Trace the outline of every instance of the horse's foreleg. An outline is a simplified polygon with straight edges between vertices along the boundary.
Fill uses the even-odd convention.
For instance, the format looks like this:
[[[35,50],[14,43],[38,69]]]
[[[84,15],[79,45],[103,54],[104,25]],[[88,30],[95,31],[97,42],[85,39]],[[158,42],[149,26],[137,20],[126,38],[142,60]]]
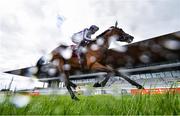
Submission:
[[[111,77],[111,73],[108,73],[105,78],[104,80],[99,83],[100,82],[96,82],[93,86],[94,87],[104,87],[110,78]]]
[[[144,89],[144,87],[136,82],[132,80],[128,77],[122,74],[116,70],[115,70],[110,67],[103,66],[103,65],[97,62],[93,64],[91,68],[93,70],[104,71],[108,73],[113,73],[114,71],[115,75],[119,76],[123,78],[130,83],[135,86],[139,89]],[[106,77],[104,81],[103,80],[101,84],[106,84],[109,79],[107,79],[111,77]]]
[[[107,74],[104,80],[99,83],[99,82],[96,83],[92,86],[95,87],[104,87],[110,78],[112,73],[113,73],[113,69],[110,67],[103,66],[103,65],[97,62],[92,65],[91,66],[91,70],[93,70],[107,72]]]
[[[118,71],[117,70],[113,72],[115,72],[115,75],[119,76],[123,78],[131,84],[135,86],[139,89],[144,89],[144,87],[136,82],[132,80],[128,77],[124,75]]]
[[[100,82],[101,87],[104,87],[110,78],[111,77],[111,73],[108,73],[103,81]]]

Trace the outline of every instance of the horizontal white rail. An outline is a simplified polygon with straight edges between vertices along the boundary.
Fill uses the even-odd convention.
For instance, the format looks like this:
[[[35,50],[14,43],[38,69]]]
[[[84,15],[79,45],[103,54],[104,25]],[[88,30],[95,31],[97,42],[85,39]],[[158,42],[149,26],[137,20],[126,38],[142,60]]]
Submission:
[[[180,62],[177,63],[165,64],[164,64],[152,66],[147,67],[143,67],[130,69],[119,69],[118,71],[122,73],[127,73],[141,71],[155,70],[160,69],[167,68],[176,67],[180,66]],[[94,78],[92,77],[99,78],[97,77],[105,75],[108,73],[104,72],[100,72],[96,73],[86,74],[76,75],[72,75],[71,74],[70,79],[74,79],[81,78],[89,77]],[[41,81],[57,80],[61,79],[59,78],[61,77],[52,77],[50,78],[44,78],[38,79]]]

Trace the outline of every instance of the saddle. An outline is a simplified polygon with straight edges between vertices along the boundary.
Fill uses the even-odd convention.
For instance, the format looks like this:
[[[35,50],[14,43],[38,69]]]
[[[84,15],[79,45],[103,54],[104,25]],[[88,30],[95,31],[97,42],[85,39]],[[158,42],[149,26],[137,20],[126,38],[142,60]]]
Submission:
[[[78,45],[71,45],[71,48],[73,52],[72,53],[72,57],[78,57]],[[85,40],[81,42],[79,46],[83,47],[87,45],[89,42],[90,41]]]

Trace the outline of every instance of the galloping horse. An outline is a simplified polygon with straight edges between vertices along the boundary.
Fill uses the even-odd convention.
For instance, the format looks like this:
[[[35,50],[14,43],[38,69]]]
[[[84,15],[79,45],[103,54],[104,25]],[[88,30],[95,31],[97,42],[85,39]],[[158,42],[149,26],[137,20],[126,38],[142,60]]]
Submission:
[[[109,46],[109,45],[112,40],[112,39],[116,39],[116,41],[128,42],[128,43],[132,42],[134,37],[126,33],[121,29],[115,26],[112,26],[107,30],[103,32],[103,33],[96,37],[96,39],[88,44],[84,50],[87,61],[87,66],[86,64],[85,69],[93,71],[98,71],[107,72],[106,78],[100,83],[96,83],[95,86],[101,85],[99,86],[105,86],[106,83],[110,77],[111,74],[122,77],[123,78],[130,83],[140,89],[143,89],[143,86],[130,79],[130,78],[122,74],[118,71],[113,68],[114,67],[107,66],[104,64],[101,63],[106,59],[107,55],[106,53],[107,53]],[[50,62],[55,62],[56,67],[57,65],[58,70],[62,75],[63,73],[63,80],[65,83],[65,85],[68,90],[70,94],[72,99],[78,99],[75,95],[71,88],[71,87],[76,88],[77,86],[69,80],[69,72],[73,69],[81,69],[81,67],[79,63],[79,59],[78,58],[73,56],[72,53],[71,47],[69,46],[61,45],[51,52],[52,56]],[[39,65],[38,63],[39,66],[41,60],[38,61]],[[69,54],[71,55],[66,55]]]

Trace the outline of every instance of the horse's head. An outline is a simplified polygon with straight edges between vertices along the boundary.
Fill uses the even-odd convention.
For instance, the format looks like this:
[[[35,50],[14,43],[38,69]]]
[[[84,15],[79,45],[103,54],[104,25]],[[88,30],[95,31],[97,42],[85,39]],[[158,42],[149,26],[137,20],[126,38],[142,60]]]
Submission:
[[[119,41],[131,43],[133,41],[134,37],[128,34],[122,30],[122,29],[115,26],[113,26],[109,28],[109,33],[108,31],[109,34],[108,35],[109,37],[114,36],[117,42],[118,41]]]

